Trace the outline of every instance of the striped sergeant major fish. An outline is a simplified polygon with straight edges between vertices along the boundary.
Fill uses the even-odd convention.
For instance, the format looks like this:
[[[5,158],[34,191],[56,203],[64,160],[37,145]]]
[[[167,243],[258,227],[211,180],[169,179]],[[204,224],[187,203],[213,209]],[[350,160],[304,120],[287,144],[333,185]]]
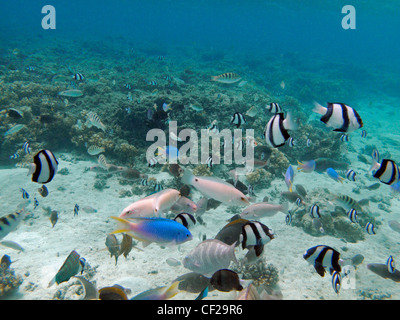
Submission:
[[[387,263],[388,271],[392,274],[394,273],[396,269],[395,268],[395,263],[392,256],[389,256],[388,261],[387,259]]]
[[[27,212],[26,213],[23,209],[13,213],[9,214],[0,218],[0,240],[7,236],[10,232],[14,231],[25,216],[26,216]]]
[[[303,258],[308,262],[313,265],[317,273],[322,277],[324,277],[327,268],[331,274],[335,271],[341,273],[341,265],[344,265],[344,261],[340,257],[340,253],[336,250],[331,247],[324,245],[317,245],[305,251]]]
[[[356,174],[352,169],[348,169],[350,170],[347,170],[345,174],[347,179],[351,181],[355,181],[356,179]]]
[[[230,122],[235,125],[236,125],[236,128],[239,128],[242,124],[246,124],[246,120],[243,114],[239,112],[235,112],[231,118]]]
[[[283,113],[283,109],[282,108],[278,103],[273,102],[268,105],[266,105],[266,109],[271,113],[275,114],[279,113]]]
[[[370,171],[372,170],[376,170],[376,171],[373,175],[373,177],[378,179],[383,183],[389,185],[395,184],[399,181],[400,175],[400,170],[398,166],[393,160],[387,159],[383,159],[381,163],[378,163],[374,158],[373,163],[372,167],[371,165]]]
[[[363,211],[361,205],[354,199],[346,195],[338,195],[337,197],[336,195],[334,200],[340,204],[338,205],[340,205],[346,209],[349,210],[354,208],[357,212],[361,212]]]
[[[283,146],[290,137],[288,130],[297,130],[297,124],[293,120],[289,112],[285,118],[283,113],[278,113],[271,118],[265,127],[264,132],[264,136],[268,145],[274,148]]]
[[[232,72],[228,72],[216,76],[212,76],[210,81],[214,81],[222,83],[231,84],[235,83],[241,80],[243,78],[237,74]]]
[[[342,132],[351,132],[363,127],[363,122],[360,116],[356,110],[347,105],[343,103],[328,103],[326,108],[319,104],[315,102],[313,112],[317,113],[323,116],[319,119],[329,127],[333,128],[333,131]]]

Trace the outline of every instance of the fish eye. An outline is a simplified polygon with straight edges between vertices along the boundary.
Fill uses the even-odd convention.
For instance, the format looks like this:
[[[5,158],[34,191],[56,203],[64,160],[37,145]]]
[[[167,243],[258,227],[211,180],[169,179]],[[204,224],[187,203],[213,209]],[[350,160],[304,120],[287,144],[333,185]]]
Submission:
[[[195,182],[198,182],[198,180],[199,179],[195,178]]]

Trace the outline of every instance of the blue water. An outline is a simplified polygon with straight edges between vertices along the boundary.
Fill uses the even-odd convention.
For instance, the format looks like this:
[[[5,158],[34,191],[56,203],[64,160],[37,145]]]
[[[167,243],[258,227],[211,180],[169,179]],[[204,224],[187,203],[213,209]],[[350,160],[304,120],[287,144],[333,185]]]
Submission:
[[[106,159],[117,166],[132,166],[158,180],[162,167],[149,168],[143,157],[146,147],[145,134],[150,128],[158,126],[165,130],[168,116],[164,114],[149,124],[147,115],[156,113],[155,107],[172,102],[170,119],[179,121],[179,125],[203,130],[215,119],[221,127],[228,126],[231,115],[237,111],[244,113],[252,106],[277,100],[296,113],[301,129],[292,135],[299,144],[293,150],[286,146],[281,149],[292,165],[314,158],[327,157],[351,163],[351,168],[359,172],[356,188],[346,180],[342,191],[336,184],[336,191],[348,194],[360,200],[368,197],[373,203],[370,214],[390,209],[394,219],[400,220],[400,216],[395,203],[397,195],[381,185],[378,196],[365,190],[365,185],[376,182],[368,171],[371,151],[375,146],[384,155],[395,160],[400,156],[398,131],[400,96],[400,23],[397,1],[323,1],[319,0],[299,1],[206,0],[202,1],[128,0],[110,1],[17,0],[0,2],[0,166],[10,169],[30,163],[31,157],[40,147],[52,149],[58,157],[65,152],[62,160],[73,158],[91,161],[96,165],[97,158],[91,158],[86,154],[87,144],[104,143]],[[332,142],[338,135],[325,127],[311,111],[313,100],[323,104],[327,102],[343,102],[353,106],[361,115],[369,138],[361,139],[359,130],[351,134],[349,144],[326,151],[326,144],[319,145],[317,139]],[[14,120],[4,115],[4,109],[26,106],[33,117],[57,115],[56,126],[53,122],[39,124],[31,119]],[[241,87],[210,82],[209,78],[225,72],[236,72],[249,82]],[[101,131],[95,128],[75,129],[78,120],[85,124],[85,111],[96,111],[108,129]],[[53,5],[56,11],[56,30],[44,30],[41,25],[44,15],[41,11],[44,5]],[[327,185],[314,187],[313,180],[304,182],[315,201],[324,201],[325,192],[336,182],[326,177]],[[356,28],[345,30],[342,26],[344,5],[353,5],[356,11]],[[78,194],[86,194],[95,203],[101,200],[100,182],[91,178],[90,185]],[[257,130],[256,137],[260,137],[270,114],[258,114],[247,122]],[[116,212],[100,212],[100,221],[106,221],[110,215],[117,215],[127,202],[118,202],[120,197],[107,202]],[[83,90],[85,95],[80,98],[60,99],[56,92],[73,87]],[[388,248],[398,249],[392,235],[392,239],[379,238],[383,254],[378,262],[384,262]],[[287,190],[279,184],[270,188],[266,194],[278,204],[280,192]],[[81,83],[71,83],[71,70],[85,73],[86,79]],[[27,126],[18,133],[5,137],[4,132],[20,122]],[[231,215],[213,221],[208,225],[219,230]],[[21,146],[27,140],[31,143],[32,155],[22,154]],[[162,78],[168,74],[181,80],[172,85],[166,83]],[[231,167],[224,171],[213,169],[214,175],[226,179]],[[300,298],[318,299],[319,292],[299,294]],[[126,100],[125,83],[133,86],[131,100]],[[381,217],[376,217],[381,230],[387,226],[387,216]],[[368,278],[364,278],[364,292],[354,299],[369,295]],[[187,108],[190,103],[205,109],[199,113]],[[177,187],[176,181],[169,177],[164,187]],[[70,211],[76,201],[74,197],[71,204],[58,210]],[[313,136],[310,150],[302,141]],[[282,172],[276,172],[274,181],[282,182]],[[9,156],[18,151],[22,156],[14,161]],[[28,190],[32,193],[38,188],[29,181]],[[51,191],[70,190],[70,184]],[[7,210],[14,210],[14,200],[7,204]],[[124,181],[121,185],[130,185],[139,190],[135,183]],[[387,196],[392,202],[377,206]],[[350,244],[348,250],[352,253],[359,248]],[[132,197],[143,196],[151,190],[145,190],[141,195],[132,193]],[[145,80],[159,82],[152,88]],[[110,223],[101,230],[112,231]],[[29,65],[36,69],[30,73],[26,70]],[[0,191],[0,196],[6,199],[10,196]],[[318,183],[322,176],[313,172]],[[377,262],[373,257],[365,258],[369,262]],[[65,77],[65,81],[58,81],[56,76]],[[90,252],[83,253],[90,262]],[[145,273],[146,281],[152,278]]]

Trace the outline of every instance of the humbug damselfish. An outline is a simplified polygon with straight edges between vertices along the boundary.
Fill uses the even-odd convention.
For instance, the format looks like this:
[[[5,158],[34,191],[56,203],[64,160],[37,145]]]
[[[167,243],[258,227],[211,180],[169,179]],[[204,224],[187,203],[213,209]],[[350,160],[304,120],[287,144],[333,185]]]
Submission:
[[[32,181],[38,183],[45,184],[51,181],[57,172],[58,168],[58,162],[56,158],[53,153],[49,150],[41,150],[34,156],[33,161],[30,165],[30,169],[28,175],[32,174]]]

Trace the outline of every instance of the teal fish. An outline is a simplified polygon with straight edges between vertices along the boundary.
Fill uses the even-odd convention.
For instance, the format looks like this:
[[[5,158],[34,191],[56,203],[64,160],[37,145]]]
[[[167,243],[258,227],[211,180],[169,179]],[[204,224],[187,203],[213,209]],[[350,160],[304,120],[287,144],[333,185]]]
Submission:
[[[14,126],[4,133],[4,136],[6,136],[16,133],[25,127],[26,126],[22,124],[18,124]]]
[[[80,258],[80,256],[74,249],[68,256],[67,258],[57,273],[54,277],[49,283],[48,287],[50,287],[55,283],[59,284],[67,281],[72,277],[78,274],[79,272],[82,273],[85,266],[85,264],[86,260],[84,258]]]
[[[178,287],[180,281],[174,281],[170,287],[165,286],[152,289],[143,292],[131,298],[131,300],[166,300],[170,299],[180,292]]]
[[[81,90],[75,89],[69,89],[71,90],[67,90],[59,92],[58,95],[62,96],[71,97],[79,97],[83,95],[83,92]]]

